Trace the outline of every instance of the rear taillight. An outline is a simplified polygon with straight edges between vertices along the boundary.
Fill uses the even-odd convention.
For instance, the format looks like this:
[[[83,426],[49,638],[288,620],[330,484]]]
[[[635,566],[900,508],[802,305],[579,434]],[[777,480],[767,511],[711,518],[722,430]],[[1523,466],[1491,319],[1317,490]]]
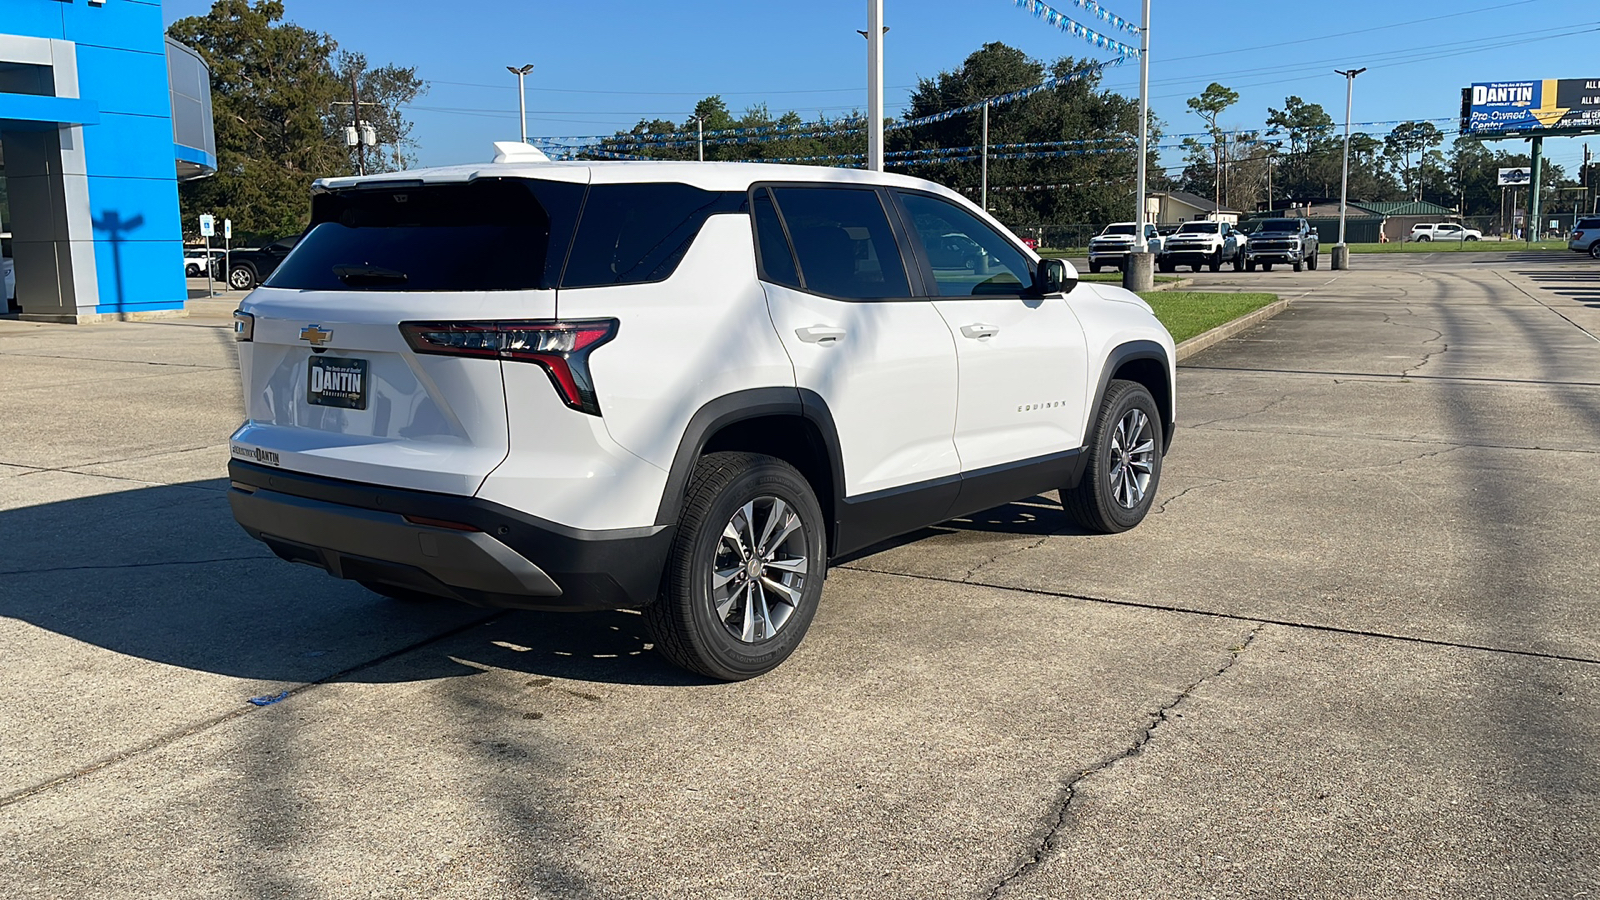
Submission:
[[[599,416],[600,408],[588,366],[588,354],[615,336],[618,326],[617,319],[578,321],[416,322],[401,323],[400,328],[412,350],[421,354],[473,357],[532,362],[544,368],[565,404],[573,409]]]

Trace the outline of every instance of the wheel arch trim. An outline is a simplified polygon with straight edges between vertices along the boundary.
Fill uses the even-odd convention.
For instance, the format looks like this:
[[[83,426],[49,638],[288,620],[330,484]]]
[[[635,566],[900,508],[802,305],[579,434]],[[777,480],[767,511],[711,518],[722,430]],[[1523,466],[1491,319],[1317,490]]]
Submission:
[[[1161,344],[1151,340],[1135,340],[1118,345],[1108,353],[1100,373],[1092,403],[1088,409],[1088,421],[1092,422],[1101,406],[1114,374],[1127,363],[1143,360],[1151,360],[1160,363],[1166,385],[1166,398],[1154,393],[1156,402],[1162,413],[1163,425],[1163,455],[1170,449],[1175,425],[1175,385],[1172,378],[1172,366],[1167,351]],[[1088,439],[1087,431],[1083,440],[1087,443]]]

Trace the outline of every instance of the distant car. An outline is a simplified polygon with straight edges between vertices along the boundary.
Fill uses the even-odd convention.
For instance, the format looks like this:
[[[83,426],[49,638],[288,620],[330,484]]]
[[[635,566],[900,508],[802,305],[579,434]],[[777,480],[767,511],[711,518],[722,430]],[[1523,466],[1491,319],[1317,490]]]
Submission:
[[[930,264],[933,268],[944,269],[977,269],[980,261],[985,259],[985,253],[982,247],[964,234],[951,233],[942,235],[936,244],[929,248]]]
[[[1137,225],[1133,221],[1109,224],[1101,233],[1090,241],[1088,257],[1091,272],[1099,272],[1104,265],[1121,270],[1129,253],[1134,251]],[[1159,254],[1162,240],[1155,225],[1148,223],[1144,226],[1148,251]]]
[[[264,281],[274,272],[301,238],[297,235],[278,240],[260,249],[236,249],[232,251],[226,281],[229,288],[238,291],[247,291]]]
[[[1243,268],[1242,250],[1248,241],[1243,234],[1233,229],[1230,223],[1211,221],[1191,221],[1181,225],[1175,235],[1165,239],[1156,261],[1160,272],[1172,273],[1178,265],[1189,265],[1197,273],[1203,265],[1213,272],[1219,271],[1223,262],[1231,262],[1236,272]]]
[[[1592,258],[1600,259],[1600,217],[1590,217],[1579,220],[1575,226],[1568,245],[1570,250],[1589,254]]]
[[[187,249],[184,253],[184,268],[186,277],[199,277],[205,275],[208,266],[207,259],[207,251],[203,249]],[[212,249],[210,253],[211,266],[219,265],[224,255],[224,251],[220,249]]]
[[[1448,241],[1477,241],[1483,238],[1481,231],[1470,229],[1455,223],[1429,223],[1414,225],[1406,240],[1410,242]]]

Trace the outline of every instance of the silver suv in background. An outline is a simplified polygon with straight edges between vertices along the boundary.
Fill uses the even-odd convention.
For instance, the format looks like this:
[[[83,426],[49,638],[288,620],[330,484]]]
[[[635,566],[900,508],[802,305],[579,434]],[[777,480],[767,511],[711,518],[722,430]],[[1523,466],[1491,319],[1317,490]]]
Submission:
[[[1098,273],[1104,265],[1121,270],[1125,264],[1126,257],[1134,250],[1137,224],[1131,221],[1109,224],[1101,233],[1090,241],[1088,257],[1091,272]],[[1154,223],[1145,223],[1145,236],[1149,252],[1159,254],[1163,240]]]
[[[1568,246],[1573,251],[1589,254],[1592,258],[1600,259],[1600,217],[1587,217],[1579,220],[1575,225]]]

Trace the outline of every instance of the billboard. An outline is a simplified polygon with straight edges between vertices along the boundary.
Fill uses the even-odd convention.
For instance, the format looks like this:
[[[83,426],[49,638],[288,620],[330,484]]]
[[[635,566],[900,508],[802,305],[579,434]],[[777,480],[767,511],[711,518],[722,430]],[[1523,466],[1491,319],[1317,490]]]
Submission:
[[[1462,130],[1464,134],[1485,136],[1499,134],[1534,134],[1551,131],[1600,130],[1600,79],[1546,79],[1533,81],[1475,83],[1464,91]]]
[[[1530,168],[1524,167],[1513,167],[1511,168],[1498,168],[1498,187],[1527,185],[1532,179],[1532,172]]]

